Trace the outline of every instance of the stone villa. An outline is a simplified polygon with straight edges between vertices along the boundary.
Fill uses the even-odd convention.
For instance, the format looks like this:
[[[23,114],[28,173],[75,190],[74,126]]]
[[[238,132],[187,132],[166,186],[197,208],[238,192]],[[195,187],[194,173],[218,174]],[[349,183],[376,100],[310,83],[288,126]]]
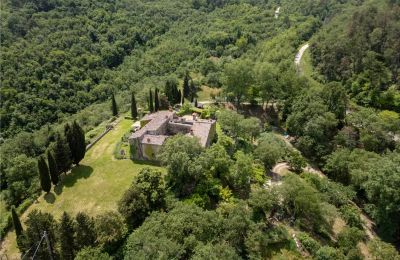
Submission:
[[[196,114],[189,117],[178,117],[174,111],[168,110],[165,111],[161,111],[149,114],[142,118],[140,122],[140,129],[135,132],[129,137],[129,141],[131,148],[131,152],[133,159],[148,160],[156,160],[157,154],[168,137],[181,133],[198,139],[202,147],[208,147],[215,136],[216,130],[216,120],[208,120],[198,119]]]

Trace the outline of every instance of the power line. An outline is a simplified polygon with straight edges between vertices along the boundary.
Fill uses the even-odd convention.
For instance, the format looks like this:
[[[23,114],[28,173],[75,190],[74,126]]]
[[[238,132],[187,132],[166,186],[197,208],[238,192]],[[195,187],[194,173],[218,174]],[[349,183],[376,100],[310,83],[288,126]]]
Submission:
[[[33,260],[35,256],[41,244],[41,243],[45,237],[45,235],[44,233],[34,253],[32,257]]]

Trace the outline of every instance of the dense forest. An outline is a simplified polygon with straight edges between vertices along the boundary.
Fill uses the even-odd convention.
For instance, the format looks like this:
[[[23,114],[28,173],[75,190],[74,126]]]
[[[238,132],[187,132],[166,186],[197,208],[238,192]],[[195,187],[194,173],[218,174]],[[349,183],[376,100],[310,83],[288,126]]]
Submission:
[[[400,157],[399,153],[400,115],[399,67],[400,63],[400,7],[398,1],[352,1],[275,0],[157,0],[79,1],[57,0],[3,0],[1,11],[0,79],[1,83],[1,144],[0,155],[1,201],[11,213],[1,220],[0,233],[2,238],[13,223],[20,252],[32,256],[32,249],[42,237],[40,230],[46,230],[51,242],[50,251],[56,259],[347,259],[400,259],[396,249],[400,242]],[[184,101],[180,114],[190,113],[202,85],[219,90],[218,95],[211,97],[211,104],[201,111],[201,117],[218,119],[217,137],[211,147],[204,149],[194,139],[179,135],[167,139],[158,159],[165,172],[146,167],[140,171],[118,202],[118,210],[94,216],[82,212],[74,216],[65,211],[59,220],[50,214],[34,210],[25,216],[23,228],[18,218],[40,195],[59,183],[58,179],[83,158],[84,145],[89,144],[95,136],[86,134],[100,125],[110,123],[134,106],[137,117],[154,110],[153,95],[161,109]],[[293,62],[299,46],[308,41],[310,45],[309,61],[314,70],[309,76]],[[268,185],[274,165],[287,161],[289,173],[275,185]],[[41,260],[49,257],[48,246],[43,242],[36,253]],[[51,179],[44,179],[43,171],[49,172]],[[376,226],[368,227],[366,219],[374,222]],[[338,231],[337,222],[343,222],[343,228]],[[281,9],[279,16],[274,15],[277,7]],[[52,164],[59,165],[52,172]]]

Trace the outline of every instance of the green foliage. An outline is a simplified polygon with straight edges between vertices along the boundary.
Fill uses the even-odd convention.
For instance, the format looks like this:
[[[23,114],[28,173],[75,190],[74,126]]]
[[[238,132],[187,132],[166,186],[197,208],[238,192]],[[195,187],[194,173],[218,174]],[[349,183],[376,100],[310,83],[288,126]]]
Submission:
[[[400,255],[394,246],[390,244],[384,242],[378,239],[374,239],[368,242],[368,248],[371,253],[375,258],[375,259],[380,260],[391,259],[398,260],[400,259]]]
[[[99,215],[95,217],[95,230],[97,238],[96,242],[107,251],[114,251],[121,246],[125,237],[127,233],[127,228],[122,217],[118,213],[111,211]]]
[[[165,184],[161,172],[153,170],[149,168],[142,169],[134,180],[130,188],[126,191],[121,199],[118,203],[118,210],[125,218],[130,227],[134,228],[140,225],[151,211],[162,209],[165,205]]]
[[[79,252],[76,257],[77,257],[82,254],[81,253],[85,247],[87,247],[94,246],[96,242],[96,235],[94,225],[94,219],[86,214],[81,212],[76,215],[75,220],[74,231],[76,235],[74,241],[75,239],[75,247],[76,251],[80,251]]]
[[[254,175],[253,170],[253,159],[251,156],[247,155],[241,151],[239,151],[234,154],[235,162],[231,168],[229,177],[230,181],[230,185],[235,192],[242,198],[247,198],[249,194],[250,190],[250,184],[251,180]]]
[[[148,108],[151,114],[152,113],[154,112],[154,104],[152,91],[150,88],[149,93],[149,100],[148,98],[149,102]]]
[[[311,93],[299,96],[293,103],[291,108],[292,112],[287,119],[287,127],[290,134],[300,137],[296,143],[305,156],[310,157],[317,160],[328,154],[332,148],[330,142],[333,138],[336,132],[337,120],[332,112],[330,112],[327,105],[325,104],[323,99]]]
[[[58,171],[59,174],[67,172],[70,168],[72,163],[71,158],[71,152],[68,144],[63,136],[57,133],[55,143],[53,147],[53,151]]]
[[[342,218],[347,222],[345,223],[351,227],[355,227],[361,229],[363,228],[359,210],[354,206],[350,205],[342,205],[344,206],[340,207],[340,211]]]
[[[38,193],[40,189],[38,169],[36,160],[28,157],[24,154],[20,154],[13,158],[8,158],[8,162],[9,166],[4,170],[4,176],[2,179],[2,184],[3,182],[7,183],[7,189],[2,191],[4,198],[8,205],[18,205],[31,196]]]
[[[250,140],[258,136],[260,132],[261,128],[261,124],[260,120],[254,117],[246,118],[234,111],[228,110],[220,110],[217,114],[218,121],[221,127],[228,135],[232,137],[237,141],[238,138],[242,138],[246,140]]]
[[[365,233],[361,230],[355,227],[349,227],[351,228],[346,228],[338,234],[337,243],[340,249],[346,254],[352,249],[354,248],[354,244],[355,245],[359,244],[357,243],[363,240],[365,236]]]
[[[135,96],[135,95],[132,91],[131,96],[131,116],[134,121],[138,116],[137,106]]]
[[[156,112],[159,111],[160,106],[159,103],[159,99],[158,88],[155,89],[154,104],[154,108]]]
[[[261,161],[264,165],[265,169],[271,170],[274,165],[280,160],[284,158],[284,157],[288,151],[288,149],[284,141],[272,133],[263,133],[258,140],[258,144],[254,152],[254,156]]]
[[[76,254],[75,260],[111,260],[114,258],[110,257],[107,253],[101,251],[101,249],[97,248],[85,247]]]
[[[290,151],[286,159],[287,159],[288,163],[293,171],[296,173],[298,173],[302,172],[303,168],[306,167],[307,163],[307,162],[300,152],[296,151],[292,150],[294,151]]]
[[[189,168],[191,164],[203,150],[197,139],[182,135],[177,135],[167,139],[159,155],[159,158],[163,164],[167,166],[168,173],[166,179],[167,186],[171,188],[177,196],[185,196],[191,194],[196,183],[200,177],[189,171]]]
[[[114,116],[118,116],[118,109],[114,94],[112,94],[111,99],[111,105],[112,115]]]
[[[249,253],[250,259],[267,259],[271,257],[273,253],[279,249],[284,248],[288,248],[290,244],[290,237],[288,231],[282,226],[277,226],[270,228],[266,227],[265,224],[258,224],[250,231],[248,236],[246,239],[246,247]]]
[[[250,196],[248,202],[251,207],[252,207],[253,211],[253,217],[256,221],[261,220],[266,220],[274,216],[274,210],[278,208],[278,197],[279,195],[276,189],[268,190],[261,188],[256,188],[251,191]]]
[[[228,259],[237,260],[241,259],[239,256],[232,247],[225,243],[218,243],[216,244],[208,243],[204,245],[199,245],[194,249],[194,253],[191,259],[196,260],[206,260],[210,259],[211,260]]]
[[[287,214],[297,222],[300,226],[306,230],[313,230],[319,232],[324,230],[328,232],[331,228],[331,224],[332,216],[327,209],[327,205],[323,203],[323,202],[318,191],[305,181],[296,175],[290,173],[284,180],[283,184],[280,186],[284,204],[283,207]]]
[[[40,156],[38,160],[38,169],[40,180],[41,189],[47,193],[50,191],[51,187],[51,181],[48,167],[43,156]]]
[[[31,257],[32,257],[34,253],[33,249],[28,251],[31,247],[38,247],[35,258],[36,256],[40,259],[50,259],[49,256],[48,248],[46,243],[41,243],[39,247],[37,244],[42,239],[44,230],[46,231],[50,242],[50,247],[54,255],[55,251],[56,237],[56,222],[53,217],[53,216],[48,213],[43,213],[37,210],[34,210],[29,213],[25,222],[26,227],[25,231],[19,240],[18,246],[21,251]]]
[[[47,150],[46,155],[47,153],[47,158],[49,171],[50,177],[53,184],[53,185],[57,185],[59,181],[59,178],[57,165],[52,152],[50,151],[52,150]]]
[[[23,229],[21,223],[17,214],[14,206],[12,206],[11,211],[11,213],[13,225],[17,238],[21,236],[23,231]]]
[[[73,221],[69,215],[65,212],[64,212],[61,218],[60,223],[58,227],[58,237],[60,244],[60,253],[61,259],[71,260],[74,259],[75,254],[74,245],[75,247],[74,234],[74,230]]]
[[[253,83],[252,65],[250,61],[244,60],[236,60],[231,63],[227,63],[224,68],[224,84],[226,88],[226,93],[232,93],[238,106],[239,106],[242,99],[244,97],[248,94],[249,88]]]
[[[317,251],[315,255],[315,259],[320,260],[331,260],[340,259],[344,259],[344,255],[338,250],[332,247],[328,246],[323,246]]]
[[[398,89],[398,72],[399,62],[392,57],[399,49],[395,43],[397,39],[395,32],[400,26],[399,9],[394,7],[396,3],[373,1],[364,3],[361,7],[357,7],[352,13],[346,12],[339,16],[313,37],[311,48],[312,57],[317,69],[327,80],[344,82],[347,90],[358,103],[388,109],[399,110],[398,95],[391,90],[391,85]],[[385,17],[385,22],[382,22],[382,17]]]
[[[301,244],[311,255],[315,256],[318,251],[321,247],[321,244],[317,241],[308,235],[307,233],[302,232],[297,234],[297,238],[298,238]]]
[[[72,125],[72,130],[74,138],[74,145],[73,149],[71,149],[72,158],[73,162],[77,165],[79,165],[79,162],[84,158],[86,151],[86,147],[85,134],[82,128],[77,122],[78,121],[74,121]]]
[[[337,207],[348,204],[355,196],[355,191],[351,187],[342,185],[342,184],[331,181],[327,178],[323,178],[313,173],[303,173],[302,176],[304,179],[320,192],[322,196],[320,196],[329,203],[334,205]]]

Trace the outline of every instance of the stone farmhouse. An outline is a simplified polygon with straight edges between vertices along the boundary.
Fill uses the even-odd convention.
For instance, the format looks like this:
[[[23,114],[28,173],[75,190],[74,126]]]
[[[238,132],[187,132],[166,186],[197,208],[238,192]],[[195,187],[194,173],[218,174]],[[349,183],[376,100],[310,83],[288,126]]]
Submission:
[[[131,148],[132,159],[147,160],[156,160],[159,152],[162,146],[168,137],[175,135],[180,133],[198,139],[201,146],[208,147],[215,136],[216,130],[216,120],[207,120],[199,119],[196,114],[184,117],[178,117],[174,111],[170,110],[162,111],[149,114],[142,118],[140,122],[140,129],[136,131],[129,137],[129,141]]]

